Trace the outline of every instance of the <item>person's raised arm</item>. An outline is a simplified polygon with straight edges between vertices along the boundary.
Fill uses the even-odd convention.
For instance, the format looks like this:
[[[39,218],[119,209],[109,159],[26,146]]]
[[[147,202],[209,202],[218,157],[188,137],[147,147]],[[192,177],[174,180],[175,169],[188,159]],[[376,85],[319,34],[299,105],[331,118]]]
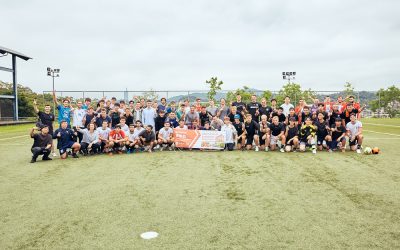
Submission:
[[[59,104],[57,100],[55,91],[53,91],[53,101],[56,106],[58,106],[58,104]]]
[[[37,102],[35,98],[33,101],[33,105],[35,113],[39,113],[39,110],[37,106]]]

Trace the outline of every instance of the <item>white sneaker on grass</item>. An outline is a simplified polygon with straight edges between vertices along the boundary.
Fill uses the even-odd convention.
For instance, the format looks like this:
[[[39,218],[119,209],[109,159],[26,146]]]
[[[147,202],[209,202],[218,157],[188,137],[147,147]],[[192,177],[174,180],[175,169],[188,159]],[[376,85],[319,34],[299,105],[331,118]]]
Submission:
[[[362,152],[360,151],[362,150],[358,149],[355,151],[359,154]]]
[[[256,153],[257,152],[259,151],[259,147],[257,145],[255,148]]]
[[[284,153],[285,152],[284,148],[280,148],[280,152]]]
[[[316,154],[316,149],[312,149],[312,153],[315,154]]]

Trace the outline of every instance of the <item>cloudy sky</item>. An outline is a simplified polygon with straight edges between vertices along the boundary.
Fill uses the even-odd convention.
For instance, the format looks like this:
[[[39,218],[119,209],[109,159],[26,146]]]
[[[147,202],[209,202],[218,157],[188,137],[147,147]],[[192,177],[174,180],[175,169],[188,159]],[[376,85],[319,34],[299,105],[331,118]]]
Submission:
[[[281,71],[297,71],[297,80],[303,87],[318,90],[340,90],[347,80],[359,90],[372,90],[400,83],[400,0],[366,1],[281,1],[205,0],[191,1],[187,0],[151,1],[22,1],[0,0],[2,25],[0,39],[0,45],[25,53],[34,59],[27,62],[19,60],[18,81],[36,91],[51,90],[51,80],[46,75],[46,66],[61,68],[61,76],[56,82],[56,90],[145,90],[149,89],[172,90],[206,89],[205,80],[215,75],[224,81],[224,89],[233,89],[246,85],[259,89],[279,90],[282,85]],[[10,58],[1,57],[0,66],[9,66]],[[0,73],[0,80],[11,81],[10,74]]]

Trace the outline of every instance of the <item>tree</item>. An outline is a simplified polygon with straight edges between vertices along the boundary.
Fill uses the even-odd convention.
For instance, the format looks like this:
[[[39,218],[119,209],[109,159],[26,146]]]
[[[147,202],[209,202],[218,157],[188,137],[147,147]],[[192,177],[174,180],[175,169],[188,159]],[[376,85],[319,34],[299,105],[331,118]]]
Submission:
[[[251,95],[255,93],[252,93],[249,87],[245,86],[243,86],[243,88],[235,90],[236,91],[229,91],[226,96],[226,100],[229,102],[230,102],[236,101],[236,97],[239,93],[240,94],[242,98],[242,102],[250,102],[251,98]]]
[[[289,96],[294,104],[295,104],[302,98],[307,102],[311,102],[316,95],[315,92],[311,91],[311,89],[305,90],[307,91],[302,91],[301,86],[300,84],[294,83],[288,83],[284,85],[275,98],[275,100],[276,98],[278,103],[283,103],[286,96]]]
[[[270,100],[272,96],[272,92],[268,90],[265,90],[264,92],[263,90],[262,97],[266,99],[268,103],[268,100]]]
[[[206,80],[206,84],[209,85],[209,90],[207,94],[209,100],[214,100],[215,96],[216,95],[218,90],[221,90],[221,86],[223,85],[223,81],[218,81],[217,77],[211,77],[210,80]]]
[[[144,98],[146,100],[148,100],[157,101],[159,97],[156,91],[154,91],[151,87],[149,91],[143,92],[143,95],[138,97],[139,99]]]
[[[343,92],[344,92],[345,96],[345,98],[346,98],[351,95],[355,96],[353,95],[355,95],[354,88],[350,82],[346,82],[344,86],[345,88]]]
[[[400,114],[400,89],[393,85],[393,86],[388,87],[386,90],[382,88],[376,93],[377,99],[370,102],[371,108],[374,112],[382,108],[384,112],[389,114],[390,117],[394,117],[399,114]]]

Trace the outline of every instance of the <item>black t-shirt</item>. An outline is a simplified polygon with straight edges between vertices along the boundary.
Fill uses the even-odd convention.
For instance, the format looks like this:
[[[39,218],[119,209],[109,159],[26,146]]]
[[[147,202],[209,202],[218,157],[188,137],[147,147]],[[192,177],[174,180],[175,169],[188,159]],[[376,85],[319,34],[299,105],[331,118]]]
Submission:
[[[118,124],[120,123],[120,116],[119,112],[111,112],[110,116],[111,118],[112,123],[112,127],[114,127]]]
[[[257,110],[261,107],[261,104],[257,102],[252,102],[248,104],[247,103],[247,108],[246,108],[248,112],[252,115],[252,119],[255,121],[258,121],[259,114],[258,116],[255,115]]]
[[[259,128],[257,123],[253,120],[249,123],[245,122],[244,125],[245,123],[245,129],[247,133],[248,136],[252,136],[256,134]]]
[[[143,137],[145,142],[150,142],[155,140],[155,135],[153,131],[152,130],[149,134],[146,130],[143,130],[139,135],[139,137]]]
[[[289,124],[290,117],[291,119],[292,117],[295,118],[295,121],[298,122],[298,116],[299,115],[295,114],[292,116],[289,114],[287,117],[287,124]]]
[[[155,131],[158,132],[162,127],[163,129],[164,125],[166,118],[165,116],[161,117],[159,114],[154,120],[155,120]]]
[[[283,123],[279,122],[278,125],[273,124],[275,123],[270,123],[268,126],[271,131],[271,135],[276,136],[278,136],[283,130],[284,132],[285,126]]]
[[[243,128],[243,124],[244,123],[240,122],[238,124],[234,122],[232,123],[236,130],[238,135],[240,136],[244,131]]]
[[[340,114],[337,112],[332,112],[331,117],[330,115],[329,122],[330,126],[335,124],[335,122],[336,118],[340,118]]]
[[[234,117],[236,114],[240,116],[239,120],[242,122],[244,121],[243,118],[242,114],[238,112],[235,114],[229,113],[228,117],[229,117],[231,122],[234,123]]]
[[[325,120],[322,122],[321,122],[318,120],[317,119],[314,123],[315,127],[316,125],[317,130],[317,134],[322,135],[326,135],[328,133],[326,127],[328,124]]]
[[[332,140],[335,141],[346,132],[346,128],[345,127],[341,125],[338,127],[336,127],[336,124],[334,124],[330,127],[333,128],[335,128],[335,131],[332,131]]]
[[[124,116],[126,120],[126,124],[128,127],[132,124],[134,123],[134,119],[133,115],[131,115],[127,116],[126,113]]]
[[[111,124],[111,118],[108,116],[107,115],[104,119],[100,114],[100,117],[97,117],[96,120],[96,126],[98,127],[102,127],[102,125],[103,121],[107,121],[109,125],[110,122]]]
[[[49,128],[49,133],[51,134],[53,131],[53,123],[54,119],[55,119],[53,114],[51,113],[47,114],[39,110],[38,115],[41,123],[48,126]]]
[[[206,121],[210,122],[210,118],[211,114],[210,112],[206,111],[206,113],[204,113],[200,112],[199,115],[200,120],[201,124],[201,126],[204,126]]]
[[[303,125],[308,117],[312,119],[312,114],[311,113],[307,114],[306,114],[303,112],[301,116],[302,118],[301,120],[302,122]]]
[[[275,111],[272,115],[272,117],[277,116],[278,116],[279,120],[279,122],[285,122],[286,121],[286,117],[282,112],[279,116],[277,112],[276,114]]]
[[[288,126],[287,127],[288,134],[286,140],[289,140],[298,135],[298,126],[293,126],[295,127],[291,128]]]
[[[92,120],[95,116],[95,114],[89,115],[91,114],[86,114],[85,117],[85,122],[84,126],[86,129],[89,124],[90,124]]]
[[[272,111],[271,107],[265,106],[267,107],[261,107],[263,106],[259,107],[260,116],[264,115],[268,116],[267,117],[268,120],[270,117],[270,113],[271,115]]]
[[[318,114],[321,113],[324,115],[324,120],[328,120],[329,118],[329,116],[327,112],[323,111],[324,112],[318,111],[316,113],[318,118]]]
[[[349,113],[346,109],[340,116],[342,120],[343,118],[345,121],[345,125],[350,122],[350,115],[351,113],[355,113],[355,114],[359,113],[357,109],[354,109],[350,112]]]
[[[240,113],[243,111],[246,106],[247,105],[243,102],[238,102],[236,101],[232,103],[232,106],[236,106],[237,107],[237,111]]]
[[[45,148],[48,144],[52,144],[52,136],[49,134],[43,135],[45,134],[39,133],[33,135],[34,142],[32,146],[32,148],[36,147]]]

